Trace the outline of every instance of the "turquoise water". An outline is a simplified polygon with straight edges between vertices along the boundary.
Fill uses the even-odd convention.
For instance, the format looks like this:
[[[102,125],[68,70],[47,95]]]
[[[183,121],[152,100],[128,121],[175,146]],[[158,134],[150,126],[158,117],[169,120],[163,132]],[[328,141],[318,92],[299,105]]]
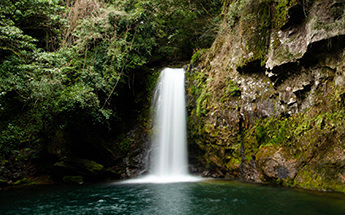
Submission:
[[[165,214],[172,215],[178,214],[185,215],[221,214],[238,215],[300,215],[345,215],[345,198],[342,194],[311,193],[282,188],[247,184],[231,181],[206,181],[195,183],[157,184],[106,184],[75,186],[41,186],[28,189],[5,191],[0,192],[0,215],[15,214],[83,214],[88,214],[157,215]]]

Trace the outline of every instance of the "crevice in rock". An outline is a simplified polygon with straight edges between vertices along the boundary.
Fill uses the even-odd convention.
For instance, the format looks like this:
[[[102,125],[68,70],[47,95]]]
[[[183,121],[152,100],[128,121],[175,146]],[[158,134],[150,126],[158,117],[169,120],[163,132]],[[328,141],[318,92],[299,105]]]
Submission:
[[[242,66],[239,66],[237,69],[238,72],[243,73],[249,73],[247,74],[256,73],[263,73],[265,71],[265,67],[261,65],[261,60],[253,60],[255,61],[251,61]]]
[[[340,53],[339,52],[344,50],[345,46],[345,34],[337,36],[322,40],[309,44],[307,50],[303,56],[303,57],[298,60],[294,62],[288,62],[275,67],[271,70],[267,70],[266,73],[271,80],[274,84],[274,86],[278,86],[283,83],[286,78],[295,73],[301,70],[302,66],[306,68],[307,67],[312,67],[316,65],[323,59],[327,57],[332,53],[332,55],[336,55]]]
[[[281,30],[285,30],[289,28],[303,23],[306,17],[305,14],[303,7],[301,4],[298,4],[292,7],[288,10],[288,20],[281,28]]]
[[[273,70],[269,71],[269,77],[274,84],[275,87],[279,86],[280,84],[284,82],[284,80],[288,78],[291,74],[295,73],[301,69],[300,64],[299,66],[298,62],[290,62],[288,63],[287,63],[274,67]]]
[[[336,54],[345,48],[345,35],[340,35],[338,36],[337,36],[322,40],[312,43],[308,45],[307,50],[303,57],[300,60],[300,64],[301,64],[307,67],[312,66],[318,63],[320,59],[325,58],[323,57],[329,56],[329,53]]]
[[[299,88],[293,89],[293,93],[295,94],[298,99],[303,100],[307,97],[307,93],[310,92],[313,85],[313,83],[311,82],[304,84]]]

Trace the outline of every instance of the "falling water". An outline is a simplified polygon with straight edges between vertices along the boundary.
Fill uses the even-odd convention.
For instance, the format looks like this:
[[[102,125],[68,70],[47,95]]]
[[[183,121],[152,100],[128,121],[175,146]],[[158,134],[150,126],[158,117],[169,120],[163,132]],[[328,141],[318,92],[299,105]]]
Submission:
[[[184,69],[179,69],[165,68],[161,74],[156,89],[153,106],[154,110],[154,122],[152,142],[152,153],[149,175],[143,178],[131,181],[134,182],[163,183],[175,182],[196,181],[200,179],[198,178],[190,176],[188,172],[187,150],[186,129],[186,112],[184,79],[185,73]]]
[[[153,145],[153,155],[151,163],[152,174],[161,177],[168,177],[183,176],[188,173],[187,153],[186,144],[186,124],[185,101],[184,74],[184,69],[175,69],[167,68],[162,71],[157,88],[154,100],[155,113]]]

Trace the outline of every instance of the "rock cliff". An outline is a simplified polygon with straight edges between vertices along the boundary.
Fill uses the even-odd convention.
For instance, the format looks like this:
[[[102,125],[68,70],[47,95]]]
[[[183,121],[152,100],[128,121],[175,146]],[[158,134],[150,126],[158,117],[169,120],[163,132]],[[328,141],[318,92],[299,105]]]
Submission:
[[[302,188],[345,192],[345,9],[345,0],[227,0],[224,5],[219,33],[211,48],[198,50],[192,58],[192,65],[187,71],[189,127],[190,150],[192,154],[191,159],[196,171],[201,171],[205,176],[237,178],[249,181],[264,183],[275,183]]]

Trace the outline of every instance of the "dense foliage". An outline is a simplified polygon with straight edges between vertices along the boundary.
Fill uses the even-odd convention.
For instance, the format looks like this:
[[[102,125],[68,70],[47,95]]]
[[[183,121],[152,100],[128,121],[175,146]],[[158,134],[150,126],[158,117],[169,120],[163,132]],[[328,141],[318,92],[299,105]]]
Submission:
[[[98,0],[2,0],[0,4],[0,159],[3,165],[20,157],[24,160],[37,156],[43,149],[46,143],[53,139],[57,130],[65,130],[75,125],[87,127],[118,128],[128,120],[128,109],[135,109],[143,99],[136,99],[134,89],[138,82],[141,88],[152,85],[145,82],[150,74],[146,68],[162,64],[166,60],[182,60],[191,56],[193,49],[206,47],[210,45],[214,37],[217,19],[214,19],[222,6],[222,0],[205,1],[201,0],[186,1],[132,0],[121,1],[117,0],[106,1]],[[136,75],[142,80],[135,80]],[[145,92],[145,89],[140,89],[139,92]]]

